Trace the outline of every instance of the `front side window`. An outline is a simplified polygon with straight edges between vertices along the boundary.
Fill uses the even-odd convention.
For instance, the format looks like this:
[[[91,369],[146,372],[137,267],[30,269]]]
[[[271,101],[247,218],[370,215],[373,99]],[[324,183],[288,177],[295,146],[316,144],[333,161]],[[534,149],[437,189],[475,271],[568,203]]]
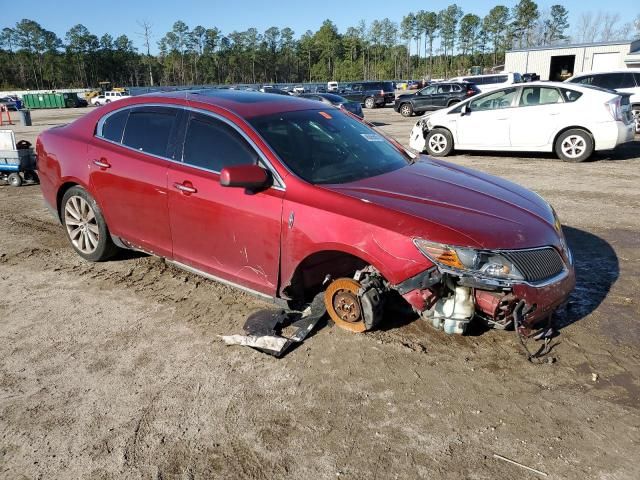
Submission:
[[[168,156],[167,148],[172,131],[178,112],[174,109],[162,107],[141,107],[130,110],[123,137],[122,143],[127,146],[145,153],[166,157]]]
[[[436,91],[436,87],[434,86],[430,86],[420,90],[419,94],[422,95],[431,95],[435,93]]]
[[[545,87],[525,87],[523,89],[520,101],[520,106],[533,106],[558,103],[562,101],[560,94],[557,89]]]
[[[224,168],[230,166],[256,164],[258,156],[255,151],[234,128],[221,121],[206,115],[194,113],[190,119],[185,138],[183,153],[183,162],[187,164],[212,171],[219,172]]]
[[[469,105],[471,111],[480,111],[502,109],[511,107],[517,91],[516,87],[503,90],[500,90],[474,100]]]
[[[289,169],[299,177],[312,184],[338,184],[356,181],[393,171],[408,165],[411,160],[386,139],[362,123],[338,111],[304,110],[251,118],[250,123],[267,142]]]

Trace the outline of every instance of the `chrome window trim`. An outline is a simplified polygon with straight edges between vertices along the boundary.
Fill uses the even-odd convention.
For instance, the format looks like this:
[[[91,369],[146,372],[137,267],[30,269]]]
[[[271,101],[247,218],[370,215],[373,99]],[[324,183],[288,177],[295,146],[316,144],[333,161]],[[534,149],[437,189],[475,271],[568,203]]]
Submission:
[[[286,191],[286,185],[282,178],[254,141],[234,123],[222,116],[213,112],[203,109],[167,103],[141,103],[143,104],[128,105],[112,111],[100,118],[97,124],[94,136],[101,140],[144,155],[182,165],[194,169],[220,175],[220,171],[214,170],[192,165],[185,163],[182,159],[178,160],[142,151],[126,145],[121,142],[116,142],[102,136],[102,131],[104,124],[109,117],[115,114],[123,111],[141,107],[162,107],[198,113],[208,116],[223,122],[233,128],[250,146],[258,155],[260,159],[270,172],[274,180],[274,184],[270,188],[282,191]]]

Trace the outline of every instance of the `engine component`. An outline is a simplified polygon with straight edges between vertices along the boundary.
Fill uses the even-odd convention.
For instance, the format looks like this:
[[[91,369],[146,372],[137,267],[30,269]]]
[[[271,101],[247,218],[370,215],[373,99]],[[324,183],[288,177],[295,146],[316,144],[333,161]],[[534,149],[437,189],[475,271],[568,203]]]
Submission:
[[[429,313],[430,320],[435,328],[442,329],[448,334],[463,334],[465,331],[475,312],[474,301],[471,295],[471,289],[467,287],[456,286],[453,295],[446,298],[442,298],[436,302],[433,309]]]
[[[512,314],[516,304],[516,298],[511,294],[485,291],[476,289],[474,293],[476,308],[483,314],[485,319],[490,327],[498,329],[505,329],[512,325]]]

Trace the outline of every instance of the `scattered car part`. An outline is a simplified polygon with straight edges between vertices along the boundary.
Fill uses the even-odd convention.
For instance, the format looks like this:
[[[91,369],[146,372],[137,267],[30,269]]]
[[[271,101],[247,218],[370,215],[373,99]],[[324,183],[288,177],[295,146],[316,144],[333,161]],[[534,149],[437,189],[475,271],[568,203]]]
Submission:
[[[304,312],[285,310],[260,310],[249,315],[243,328],[247,335],[240,335],[220,336],[227,345],[239,345],[251,347],[279,358],[283,356],[293,344],[303,342],[326,313],[323,303],[322,294],[318,294]],[[284,336],[281,331],[286,328],[293,328],[293,333],[288,336]]]

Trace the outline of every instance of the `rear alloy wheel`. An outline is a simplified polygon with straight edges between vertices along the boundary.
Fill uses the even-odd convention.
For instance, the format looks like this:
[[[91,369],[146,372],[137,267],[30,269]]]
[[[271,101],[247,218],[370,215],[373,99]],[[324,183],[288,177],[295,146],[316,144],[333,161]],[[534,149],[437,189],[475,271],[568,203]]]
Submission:
[[[375,101],[373,97],[367,97],[365,100],[364,104],[367,109],[371,109],[375,108]]]
[[[22,178],[19,173],[11,173],[8,177],[8,182],[11,186],[15,187],[19,187],[21,186],[23,182]]]
[[[555,152],[561,160],[569,162],[581,162],[587,160],[593,152],[594,144],[590,134],[584,130],[578,129],[571,129],[561,134],[557,139],[555,143]]]
[[[425,143],[427,153],[432,156],[439,157],[447,156],[453,150],[453,139],[451,133],[445,129],[437,128],[428,132]]]
[[[64,195],[61,206],[62,210],[62,219],[69,239],[76,252],[86,260],[94,262],[106,260],[116,253],[117,248],[112,241],[104,218],[97,204],[91,195],[81,187],[77,186],[68,190]]]
[[[405,117],[411,117],[413,114],[413,109],[411,104],[409,103],[405,103],[401,105],[399,110],[401,115]]]
[[[361,287],[360,283],[351,278],[339,278],[330,283],[325,292],[324,297],[325,306],[330,317],[338,327],[353,332],[360,333],[366,331],[366,326],[364,321],[363,312],[358,293]]]

